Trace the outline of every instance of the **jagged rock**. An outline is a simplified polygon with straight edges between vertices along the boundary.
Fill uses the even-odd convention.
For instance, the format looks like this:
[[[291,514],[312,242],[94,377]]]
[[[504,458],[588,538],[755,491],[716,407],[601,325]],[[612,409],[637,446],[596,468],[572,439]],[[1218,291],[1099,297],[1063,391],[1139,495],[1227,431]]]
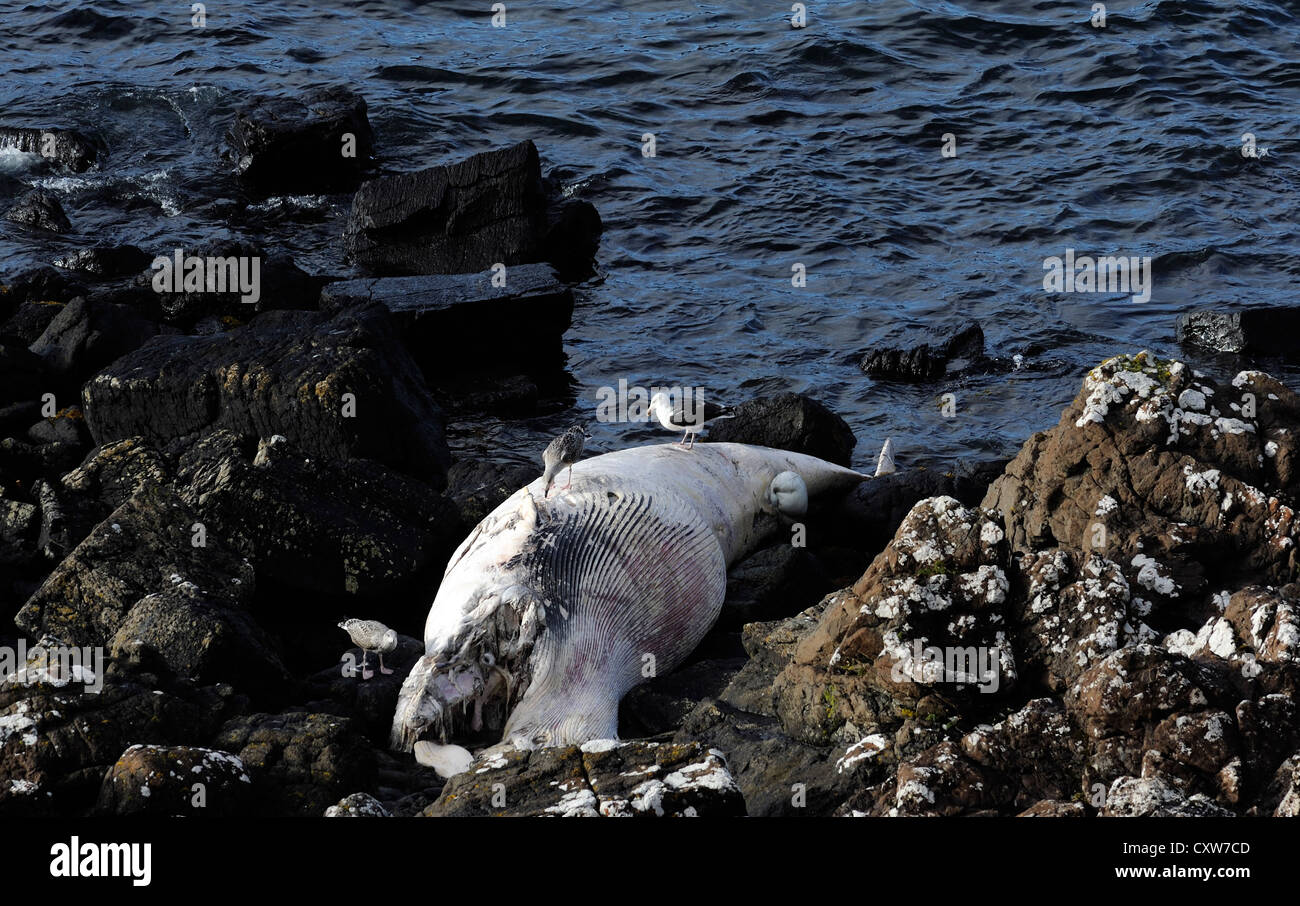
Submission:
[[[87,293],[88,288],[68,272],[46,265],[38,265],[21,271],[8,281],[0,298],[0,312],[5,302],[13,309],[25,302],[51,301],[65,303],[76,297]]]
[[[73,172],[84,172],[96,163],[102,146],[99,142],[74,129],[58,128],[41,129],[0,126],[0,148],[11,149],[30,154],[39,154],[47,159],[60,164]]]
[[[363,184],[355,196],[343,239],[347,253],[363,270],[380,275],[460,274],[484,271],[498,263],[510,266],[546,260],[570,270],[575,261],[590,265],[599,231],[599,218],[589,204],[569,205],[551,221],[537,150],[530,140],[508,147],[478,154],[458,163],[384,177]]]
[[[513,750],[485,755],[468,771],[450,778],[439,799],[422,813],[425,817],[452,816],[554,816],[558,817],[689,816],[731,816],[743,814],[743,800],[722,758],[697,743],[675,744],[597,740],[584,745],[523,751]]]
[[[253,98],[240,109],[227,135],[236,173],[245,184],[268,194],[334,192],[355,188],[373,155],[373,138],[364,98],[350,90],[334,87],[314,90],[301,100],[269,96]],[[345,137],[351,135],[352,153],[345,157]]]
[[[137,435],[159,444],[223,427],[248,439],[283,435],[310,456],[334,460],[369,457],[441,487],[448,459],[441,414],[430,400],[422,377],[380,309],[372,307],[327,316],[315,313],[282,311],[264,313],[248,326],[226,334],[202,337],[157,336],[95,377],[83,388],[84,412],[97,444]]]
[[[252,803],[252,781],[240,759],[227,752],[199,747],[134,744],[127,749],[108,772],[101,787],[96,812],[106,815],[144,815],[162,817],[235,817],[246,813]]]
[[[556,366],[563,358],[562,336],[571,324],[574,301],[572,291],[560,281],[550,264],[540,263],[507,267],[504,286],[493,286],[494,272],[359,279],[327,284],[320,295],[323,310],[334,310],[374,301],[382,304],[391,313],[414,357],[429,375],[452,375],[465,371],[482,372],[504,361],[511,373]]]
[[[64,233],[70,231],[72,227],[57,196],[51,192],[43,190],[32,190],[19,198],[15,204],[9,208],[5,215],[5,219],[25,226],[57,233]]]
[[[702,700],[716,698],[745,663],[744,658],[724,658],[698,661],[677,669],[665,676],[655,678],[631,690],[620,703],[619,725],[625,735],[640,737],[650,737],[676,730]]]
[[[179,458],[177,477],[182,496],[200,516],[210,531],[237,544],[255,565],[259,576],[287,587],[331,595],[381,600],[397,596],[424,570],[444,562],[461,538],[458,515],[451,503],[422,483],[394,472],[378,463],[358,458],[344,465],[305,455],[300,446],[279,436],[260,441],[256,453],[247,452],[233,433],[220,428],[191,446]]]
[[[1283,582],[1297,575],[1293,509],[1287,504],[1300,480],[1299,399],[1276,380],[1257,372],[1241,372],[1228,389],[1193,373],[1181,363],[1162,361],[1143,353],[1109,359],[1089,373],[1084,386],[1055,429],[1034,435],[987,493],[983,506],[1002,511],[1010,543],[1017,550],[1040,550],[1056,546],[1100,552],[1123,569],[1127,581],[1154,605],[1194,600],[1204,587],[1203,574],[1208,566],[1228,578],[1245,573]]]
[[[84,248],[55,259],[54,266],[96,279],[110,279],[136,275],[145,270],[153,259],[148,253],[133,245],[114,245],[101,244]]]
[[[817,558],[806,549],[787,545],[778,545],[760,550],[730,568],[728,575],[726,597],[716,625],[722,628],[740,627],[746,624],[781,617],[821,599],[834,586]]]
[[[391,813],[375,798],[365,793],[354,793],[342,799],[336,804],[326,809],[323,817],[390,817]]]
[[[0,439],[0,485],[11,497],[26,497],[28,491],[38,481],[56,481],[59,476],[76,467],[82,458],[84,450],[81,446],[61,443],[32,444],[13,438]]]
[[[948,370],[950,363],[956,364],[958,360],[978,359],[984,355],[984,334],[978,323],[970,323],[942,344],[923,343],[912,347],[887,347],[871,351],[861,360],[860,369],[874,378],[907,381],[930,381],[942,377]]]
[[[793,658],[774,683],[777,714],[791,737],[821,745],[848,720],[863,728],[896,723],[932,692],[978,710],[1016,685],[1017,667],[1003,621],[1010,584],[1005,571],[1006,549],[1002,531],[987,513],[967,509],[951,498],[933,498],[916,505],[892,541],[857,583],[832,597],[818,627],[799,643]]]
[[[0,498],[0,564],[24,563],[33,559],[36,553],[36,538],[40,523],[40,514],[36,506],[22,501]]]
[[[1293,339],[1300,330],[1300,307],[1291,306],[1248,309],[1234,312],[1209,310],[1186,312],[1179,315],[1177,323],[1177,338],[1180,343],[1228,353],[1271,356],[1294,357],[1296,346]]]
[[[316,817],[351,792],[373,789],[376,773],[375,753],[347,718],[324,714],[290,712],[282,714],[259,713],[235,718],[224,725],[213,741],[214,746],[238,756],[252,779],[261,812],[271,815],[289,814]]]
[[[815,456],[845,466],[849,465],[856,439],[846,421],[819,402],[801,394],[785,393],[744,402],[734,408],[734,417],[710,423],[708,439],[713,442],[736,442],[789,450]]]
[[[0,403],[6,404],[39,402],[42,394],[51,390],[45,363],[23,346],[0,339]]]
[[[1055,800],[1042,800],[1019,813],[1016,817],[1046,817],[1050,818],[1069,817],[1086,817],[1088,813],[1086,808],[1082,803],[1075,801],[1064,802]]]

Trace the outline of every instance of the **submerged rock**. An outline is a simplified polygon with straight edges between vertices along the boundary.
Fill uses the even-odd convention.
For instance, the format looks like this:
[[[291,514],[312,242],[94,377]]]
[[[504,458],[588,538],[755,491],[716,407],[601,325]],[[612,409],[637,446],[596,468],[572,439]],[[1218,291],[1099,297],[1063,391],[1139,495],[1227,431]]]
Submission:
[[[924,343],[909,347],[886,347],[867,352],[860,364],[860,369],[874,378],[916,382],[936,380],[946,373],[950,365],[981,358],[984,353],[984,337],[982,329],[977,323],[970,323],[945,342],[936,344]]]
[[[54,266],[98,279],[111,279],[136,275],[145,270],[153,259],[150,255],[134,245],[114,245],[100,244],[71,253],[54,260]]]
[[[100,142],[75,129],[59,128],[42,129],[0,126],[0,148],[17,150],[24,153],[41,155],[45,159],[61,165],[72,172],[84,172],[97,162],[102,146]]]
[[[57,233],[64,233],[70,231],[72,227],[57,196],[51,192],[43,190],[32,190],[21,197],[4,215],[7,220],[25,226]]]
[[[364,99],[353,91],[335,87],[313,90],[301,100],[270,96],[253,98],[239,110],[227,136],[237,176],[248,186],[265,193],[338,192],[356,187],[373,156],[373,136]],[[344,143],[350,135],[350,148]]]

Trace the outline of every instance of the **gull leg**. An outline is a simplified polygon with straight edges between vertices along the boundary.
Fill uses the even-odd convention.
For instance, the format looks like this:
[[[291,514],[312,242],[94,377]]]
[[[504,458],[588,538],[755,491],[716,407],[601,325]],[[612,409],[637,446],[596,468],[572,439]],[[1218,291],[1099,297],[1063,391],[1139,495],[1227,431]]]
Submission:
[[[570,465],[568,469],[568,481],[564,489],[568,490],[571,486],[571,476],[572,466]]]
[[[687,449],[693,449],[693,445],[696,434],[688,432],[688,436],[690,441],[688,445],[687,444]]]
[[[373,677],[374,673],[373,671],[368,669],[367,662],[368,652],[363,648],[363,659],[361,667],[361,675],[363,680],[368,680]]]
[[[391,668],[386,668],[383,664],[382,655],[382,651],[378,655],[379,659],[380,669],[381,674],[390,675],[396,672]]]

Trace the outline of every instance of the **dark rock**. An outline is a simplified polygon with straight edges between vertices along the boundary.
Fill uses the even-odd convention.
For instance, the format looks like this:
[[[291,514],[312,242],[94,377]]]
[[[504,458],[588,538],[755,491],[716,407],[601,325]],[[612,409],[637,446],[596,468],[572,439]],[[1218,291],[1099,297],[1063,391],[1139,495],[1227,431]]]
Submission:
[[[28,438],[37,444],[66,444],[71,446],[84,447],[92,446],[81,412],[74,407],[70,407],[54,417],[42,419],[34,424],[27,432]]]
[[[247,814],[253,803],[252,781],[241,761],[230,753],[201,747],[149,745],[136,744],[127,749],[108,772],[101,787],[96,812],[102,815],[140,815],[160,817],[234,817]]]
[[[367,115],[367,104],[359,94],[340,88],[321,88],[310,93],[301,100],[277,97],[255,97],[238,112],[228,136],[237,175],[246,184],[262,192],[271,194],[345,191],[356,187],[373,154],[373,135]],[[355,156],[343,156],[345,134],[354,137]]]
[[[539,385],[526,375],[511,375],[503,378],[487,373],[463,373],[455,377],[435,378],[434,395],[439,404],[450,416],[467,415],[473,419],[487,414],[508,417],[524,417],[536,411],[541,392]]]
[[[49,325],[62,310],[66,303],[51,300],[25,302],[18,305],[13,314],[0,329],[0,337],[16,339],[29,346],[40,338]]]
[[[84,172],[96,163],[102,144],[77,130],[60,128],[44,129],[9,127],[0,127],[0,148],[12,149],[31,154],[41,154],[48,149],[53,152],[47,159],[60,164],[73,172]],[[49,145],[45,136],[53,136],[53,145]]]
[[[608,741],[594,741],[580,748],[575,746],[483,755],[470,771],[451,777],[438,800],[422,813],[426,816],[553,816],[566,817],[685,816],[734,816],[744,814],[744,802],[722,758],[697,743],[670,744]]]
[[[45,363],[23,346],[0,339],[0,403],[8,404],[19,403],[38,403],[42,394],[50,389]]]
[[[158,326],[127,307],[78,297],[61,308],[38,339],[31,346],[31,351],[43,358],[51,374],[73,378],[78,388],[87,379],[115,360],[140,347],[147,340],[161,332]]]
[[[182,265],[178,272],[174,253],[154,258],[150,283],[156,294],[160,316],[170,324],[187,327],[204,318],[216,318],[228,325],[246,322],[258,313],[273,310],[314,310],[317,306],[320,290],[325,280],[308,275],[287,255],[279,253],[267,254],[256,245],[237,239],[220,239],[182,250]],[[184,281],[187,273],[185,259],[200,258],[205,262],[215,262],[216,282],[209,284],[204,273],[199,284],[189,285]],[[239,285],[245,273],[252,284],[254,260],[257,265],[256,281],[248,292],[257,299],[247,301]],[[167,275],[161,260],[168,260],[172,283],[168,284],[162,279]],[[221,291],[220,275],[225,274],[226,291]]]
[[[561,274],[571,278],[587,277],[593,271],[593,262],[603,230],[603,223],[596,208],[589,202],[578,199],[553,199],[547,209],[546,230],[542,245],[542,254],[545,260],[551,262]]]
[[[59,258],[53,262],[55,266],[97,279],[111,279],[136,275],[146,269],[152,260],[152,256],[133,245],[100,245],[82,249]]]
[[[921,467],[879,476],[862,483],[836,502],[824,516],[821,532],[874,556],[893,536],[903,519],[916,503],[930,497],[947,496],[955,498],[964,506],[975,506],[982,500],[991,482],[999,476],[1009,460],[997,460],[945,471]]]
[[[447,495],[456,505],[460,513],[463,533],[468,533],[491,512],[519,489],[537,478],[541,468],[526,465],[494,463],[475,459],[457,461],[449,468]]]
[[[785,393],[747,401],[735,407],[733,417],[712,422],[707,430],[710,442],[730,442],[752,444],[808,454],[845,466],[849,465],[856,439],[845,421],[822,404],[802,394]]]
[[[280,714],[256,714],[235,718],[224,725],[213,741],[214,746],[238,756],[253,780],[261,811],[266,814],[317,817],[349,793],[373,789],[376,776],[376,755],[348,719],[332,715],[301,712]]]
[[[1177,338],[1180,343],[1226,353],[1277,356],[1293,358],[1296,352],[1294,338],[1300,331],[1300,306],[1247,309],[1239,311],[1223,311],[1205,310],[1181,313],[1177,323]]]
[[[492,272],[350,280],[328,284],[321,292],[321,306],[326,311],[372,301],[382,303],[393,315],[412,354],[430,376],[489,370],[505,362],[507,375],[539,367],[553,367],[562,360],[562,336],[570,325],[574,302],[572,291],[560,282],[549,264],[524,264],[506,269],[504,287],[492,286]]]
[[[97,443],[138,435],[160,444],[222,427],[248,439],[283,435],[310,456],[328,459],[372,458],[441,487],[449,457],[441,414],[429,398],[424,381],[380,308],[343,311],[331,317],[308,312],[268,312],[246,327],[222,335],[202,337],[156,337],[88,382],[83,390],[87,422]]]
[[[259,576],[285,587],[316,593],[303,598],[313,602],[321,594],[375,600],[397,598],[423,570],[442,566],[462,536],[456,508],[426,485],[396,473],[376,462],[358,459],[345,464],[309,457],[295,444],[280,437],[261,441],[255,455],[246,454],[236,436],[220,429],[196,443],[179,458],[178,475],[182,497],[193,506],[210,531],[237,544],[255,565]]]
[[[807,550],[789,545],[779,545],[760,550],[731,568],[728,574],[726,597],[717,625],[723,628],[738,628],[744,624],[784,617],[800,611],[816,602],[832,589],[832,582],[816,557]]]
[[[423,641],[400,634],[398,648],[384,655],[384,666],[392,670],[392,674],[384,674],[378,669],[375,653],[368,654],[368,663],[374,674],[368,681],[356,673],[344,672],[349,660],[340,657],[340,663],[322,670],[308,679],[306,693],[311,699],[311,706],[319,710],[329,710],[351,719],[357,729],[378,745],[387,746],[401,684],[424,650]],[[352,665],[361,665],[363,656],[361,649],[353,647],[345,650]],[[338,637],[347,639],[343,632],[338,630]]]
[[[51,192],[43,190],[32,190],[21,197],[5,214],[5,219],[25,226],[63,234],[71,230],[71,225],[57,196]]]
[[[77,296],[86,294],[87,290],[86,286],[63,270],[45,265],[39,265],[20,272],[9,281],[2,297],[15,307],[25,302],[66,302]]]
[[[619,727],[625,736],[648,737],[674,731],[702,700],[717,698],[746,661],[743,657],[698,661],[677,669],[665,676],[655,678],[631,690],[620,703]]]
[[[48,670],[26,671],[27,681],[11,681],[0,686],[0,775],[0,815],[77,815],[94,804],[106,772],[132,744],[194,745],[209,737],[242,703],[225,687],[161,686],[157,678],[109,661],[101,677],[104,686],[97,692]]]
[[[36,552],[36,538],[40,523],[39,510],[33,505],[22,501],[0,498],[0,564],[24,563],[30,561]]]
[[[384,177],[363,184],[355,196],[343,239],[346,252],[363,270],[380,275],[460,274],[484,271],[498,263],[510,266],[546,260],[548,253],[559,258],[551,263],[571,265],[578,260],[589,264],[594,252],[595,211],[571,206],[557,210],[552,222],[536,149],[530,140],[512,146],[479,154],[455,164]]]
[[[943,343],[924,343],[909,347],[886,347],[867,352],[860,364],[861,369],[873,378],[906,381],[930,381],[942,377],[948,369],[950,362],[954,364],[982,358],[984,354],[984,333],[977,323],[970,323]]]
[[[36,444],[27,443],[15,438],[0,439],[0,488],[6,489],[10,496],[25,496],[37,481],[56,481],[58,477],[75,468],[82,458],[84,451],[82,447],[62,443]]]

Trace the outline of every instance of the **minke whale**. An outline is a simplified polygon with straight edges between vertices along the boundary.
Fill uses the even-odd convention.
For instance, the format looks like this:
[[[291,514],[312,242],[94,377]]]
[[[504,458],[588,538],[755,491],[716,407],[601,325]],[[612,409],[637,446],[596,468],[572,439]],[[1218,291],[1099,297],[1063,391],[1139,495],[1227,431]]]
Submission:
[[[402,684],[391,732],[392,749],[427,753],[451,741],[501,733],[501,742],[525,749],[616,738],[619,700],[633,687],[680,664],[713,625],[723,605],[728,567],[754,550],[782,526],[805,516],[811,498],[845,492],[869,476],[804,454],[742,444],[708,443],[689,449],[673,444],[643,446],[591,457],[573,464],[569,488],[546,497],[542,478],[521,489],[490,513],[455,550],[428,614],[424,632],[425,652]]]

